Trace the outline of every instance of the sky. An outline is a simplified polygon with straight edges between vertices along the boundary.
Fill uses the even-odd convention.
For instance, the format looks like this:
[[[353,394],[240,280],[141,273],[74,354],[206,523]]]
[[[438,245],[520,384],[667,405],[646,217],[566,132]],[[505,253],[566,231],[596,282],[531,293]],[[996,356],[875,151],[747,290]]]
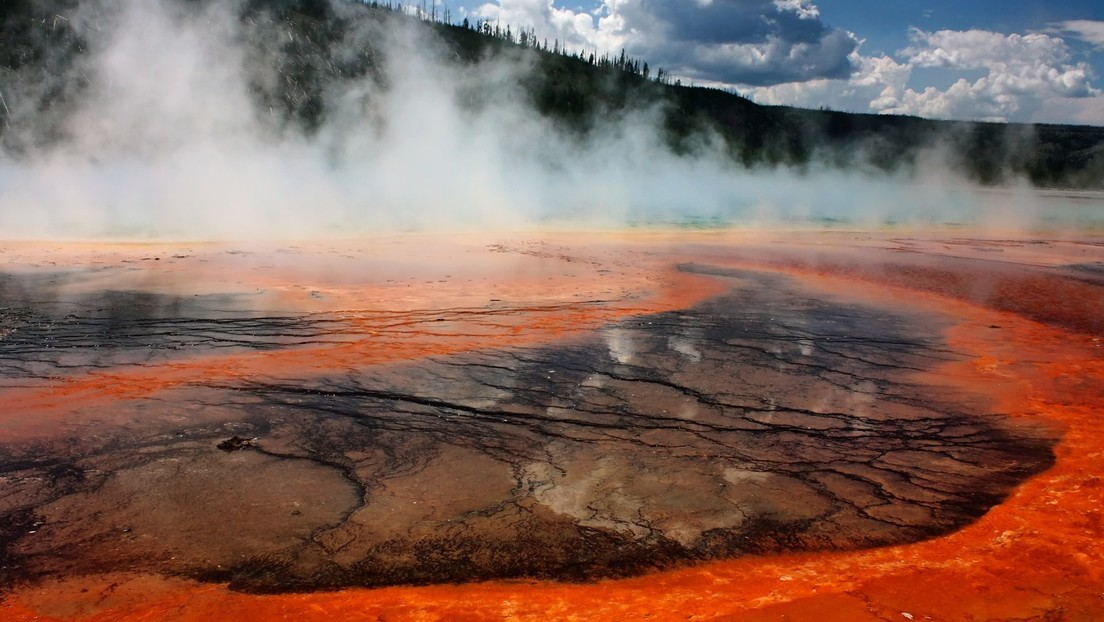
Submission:
[[[621,49],[687,84],[725,88],[764,104],[780,104],[870,113],[915,115],[929,118],[1104,125],[1104,2],[1095,0],[636,0],[495,0],[460,8],[460,15],[534,30],[537,36],[575,48],[619,54]]]

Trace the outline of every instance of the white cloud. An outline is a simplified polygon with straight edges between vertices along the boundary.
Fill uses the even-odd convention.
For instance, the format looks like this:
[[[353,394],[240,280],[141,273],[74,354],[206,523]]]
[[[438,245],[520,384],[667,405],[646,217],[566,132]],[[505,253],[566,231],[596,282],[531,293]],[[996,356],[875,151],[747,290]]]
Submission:
[[[1063,101],[1062,108],[1074,114],[1067,121],[1094,122],[1093,110],[1104,107],[1102,93],[1091,85],[1092,69],[1086,62],[1074,62],[1067,45],[1062,38],[1037,33],[1009,35],[982,30],[925,32],[914,28],[911,32],[911,44],[898,53],[899,60],[887,56],[864,57],[856,51],[853,63],[859,69],[847,81],[831,80],[779,85],[749,90],[750,94],[763,103],[821,106],[850,110],[916,115],[933,118],[1034,121],[1039,120],[1057,121],[1049,109],[1052,102]],[[962,77],[943,90],[930,86],[918,89],[908,86],[915,68],[934,68],[965,72],[985,71],[983,75],[972,80]]]
[[[944,92],[930,87],[920,92],[905,90],[899,99],[899,105],[885,110],[937,117],[1007,119],[1030,119],[1044,101],[1055,98],[1076,98],[1100,95],[1090,84],[1091,69],[1085,62],[1072,62],[1068,46],[1061,38],[1038,33],[1009,35],[981,30],[924,32],[914,29],[911,34],[912,44],[901,52],[907,63],[919,67],[938,67],[959,70],[986,70],[986,75],[972,82],[961,78]]]
[[[1080,20],[1071,20],[1052,24],[1052,30],[1056,32],[1068,33],[1074,37],[1100,48],[1104,49],[1104,21]]]
[[[820,18],[819,9],[815,6],[805,0],[773,0],[774,6],[780,11],[789,11],[794,13],[801,19],[815,20]]]
[[[1090,71],[1086,62],[1071,63],[1068,47],[1062,39],[1039,33],[1006,35],[982,30],[925,32],[914,29],[911,33],[912,45],[900,52],[911,65],[923,67],[941,67],[953,69],[986,69],[990,72],[985,81],[995,95],[1008,93],[1051,94],[1067,97],[1079,97],[1091,95],[1092,89],[1088,80]]]
[[[826,27],[816,6],[806,0],[717,0],[689,2],[682,0],[603,0],[597,16],[555,7],[551,0],[500,0],[480,5],[472,16],[536,30],[538,38],[557,38],[571,49],[584,49],[617,54],[623,47],[630,55],[643,58],[656,67],[664,67],[670,74],[691,80],[764,85],[829,78],[845,78],[852,73],[851,54],[860,44],[851,32]]]
[[[1045,105],[1041,106],[1032,119],[1032,121],[1041,123],[1078,124],[1104,126],[1104,96],[1098,95],[1090,98],[1053,98],[1046,100]]]
[[[558,40],[561,45],[565,44],[571,49],[593,48],[598,47],[603,50],[620,49],[622,38],[618,33],[615,24],[599,19],[597,26],[594,16],[586,12],[575,12],[571,10],[555,7],[552,0],[499,0],[482,4],[471,13],[472,17],[520,28],[532,28],[539,39]]]
[[[772,105],[795,105],[809,107],[826,107],[831,109],[868,112],[882,110],[896,105],[898,94],[904,91],[912,72],[912,66],[900,63],[887,56],[866,57],[855,51],[852,55],[852,62],[857,68],[856,72],[848,81],[825,79],[788,83],[773,86],[738,90],[754,98],[757,102]]]

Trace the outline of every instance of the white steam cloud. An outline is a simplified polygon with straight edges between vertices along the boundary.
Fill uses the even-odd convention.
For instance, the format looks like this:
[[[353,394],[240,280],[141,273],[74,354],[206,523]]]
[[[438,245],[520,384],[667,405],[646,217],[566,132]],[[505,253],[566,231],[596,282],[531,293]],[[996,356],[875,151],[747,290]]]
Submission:
[[[313,134],[267,122],[249,90],[249,76],[265,71],[247,53],[240,19],[221,3],[200,11],[160,0],[138,0],[75,17],[92,43],[84,74],[90,85],[63,126],[65,138],[60,144],[21,154],[0,152],[0,238],[147,238],[212,239],[337,236],[412,229],[516,229],[534,226],[613,227],[629,224],[729,224],[744,226],[830,222],[868,226],[886,223],[1002,222],[1006,200],[988,201],[935,164],[907,183],[874,175],[740,169],[705,137],[694,156],[675,156],[664,145],[658,111],[633,113],[609,120],[585,140],[559,131],[524,102],[517,77],[529,69],[523,54],[513,60],[490,60],[462,70],[438,61],[443,53],[415,27],[376,33],[373,43],[385,45],[385,92],[370,79],[332,83],[323,126]],[[9,87],[2,92],[14,109],[32,98]],[[471,107],[473,73],[482,87],[482,105]],[[36,122],[33,114],[9,115],[11,124]],[[1019,207],[1016,212],[1030,221],[1031,209]]]

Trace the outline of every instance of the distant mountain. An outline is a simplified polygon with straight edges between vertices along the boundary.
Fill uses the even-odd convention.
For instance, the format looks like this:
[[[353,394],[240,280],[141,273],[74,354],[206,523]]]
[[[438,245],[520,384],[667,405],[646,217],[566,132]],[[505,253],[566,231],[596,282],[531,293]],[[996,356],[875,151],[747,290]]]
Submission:
[[[262,67],[250,79],[248,92],[268,125],[278,131],[315,132],[326,123],[334,84],[359,79],[375,85],[366,99],[387,91],[389,48],[382,40],[402,28],[413,28],[440,65],[469,80],[469,96],[463,105],[475,108],[489,104],[503,87],[520,91],[523,103],[571,136],[592,137],[614,120],[633,114],[651,120],[667,145],[676,153],[690,153],[712,144],[744,166],[832,167],[908,174],[935,157],[969,179],[992,185],[1022,177],[1041,187],[1104,188],[1104,128],[1088,126],[955,122],[760,105],[725,91],[670,83],[659,70],[635,58],[560,51],[558,42],[539,41],[530,32],[503,25],[449,24],[450,15],[408,15],[384,3],[319,0],[243,0],[234,5],[250,67]],[[66,140],[66,118],[80,103],[90,80],[82,63],[95,44],[93,2],[77,0],[4,0],[0,5],[0,116],[0,144],[15,158]],[[498,62],[525,68],[504,85],[498,75],[480,69]],[[186,11],[202,11],[216,0],[173,0]],[[102,11],[110,11],[115,3],[105,2]]]

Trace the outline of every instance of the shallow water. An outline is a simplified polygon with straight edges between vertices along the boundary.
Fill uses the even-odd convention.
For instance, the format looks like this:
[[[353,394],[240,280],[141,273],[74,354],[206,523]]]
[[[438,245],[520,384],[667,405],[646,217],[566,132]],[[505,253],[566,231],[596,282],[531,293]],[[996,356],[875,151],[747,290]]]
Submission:
[[[724,573],[717,564],[794,553],[833,556],[877,546],[876,552],[963,531],[1032,477],[1055,465],[1055,442],[1068,443],[1069,430],[1049,419],[1009,412],[1007,386],[963,382],[956,373],[979,362],[977,348],[956,333],[970,304],[1010,307],[974,282],[1031,283],[1039,266],[1017,268],[947,255],[948,241],[818,238],[815,245],[679,236],[545,246],[515,242],[465,249],[479,258],[469,277],[493,264],[527,266],[494,285],[453,284],[456,261],[426,271],[420,293],[394,297],[396,270],[365,271],[360,284],[339,269],[283,299],[268,292],[282,279],[269,268],[235,272],[235,288],[198,284],[191,294],[160,262],[137,281],[124,260],[105,262],[111,277],[91,287],[83,270],[33,268],[28,254],[1,281],[5,298],[0,353],[4,374],[3,458],[4,578],[14,608],[26,583],[65,585],[118,574],[227,583],[234,590],[273,592],[514,578],[575,582],[636,575],[663,583],[677,567]],[[1090,335],[1092,296],[1035,313],[1034,321]],[[1098,292],[1099,284],[1073,277],[1057,260],[1043,283],[1054,291]],[[974,340],[1007,339],[1015,314],[974,328]],[[83,603],[60,588],[54,601],[30,606],[65,614],[64,602]],[[880,292],[886,285],[918,292],[913,302]],[[938,279],[940,271],[975,277],[966,284]],[[1083,249],[1065,242],[1051,244],[1052,256]],[[100,610],[80,605],[61,617]]]

